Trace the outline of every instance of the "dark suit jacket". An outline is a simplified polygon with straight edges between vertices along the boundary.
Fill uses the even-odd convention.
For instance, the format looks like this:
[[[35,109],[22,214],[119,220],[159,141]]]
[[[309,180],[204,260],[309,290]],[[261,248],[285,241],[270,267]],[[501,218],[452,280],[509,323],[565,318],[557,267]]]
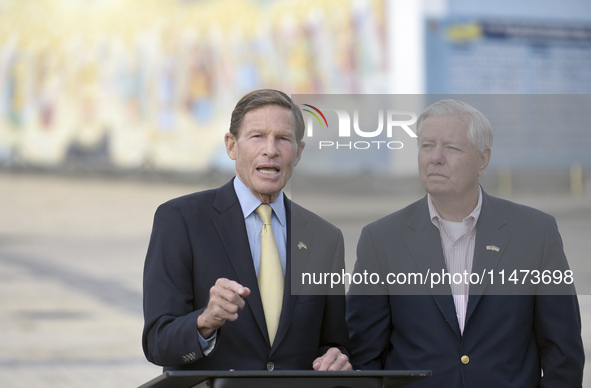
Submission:
[[[394,285],[370,296],[354,295],[368,291],[360,285],[352,285],[347,296],[347,317],[353,349],[352,360],[355,369],[431,369],[433,376],[410,386],[415,387],[581,387],[584,360],[579,309],[574,287],[514,286],[507,279],[513,270],[559,270],[563,272],[568,268],[555,218],[536,210],[483,194],[482,209],[478,220],[472,274],[495,270],[495,278],[485,277],[483,284],[471,285],[464,332],[460,332],[449,286],[410,286]],[[431,222],[426,198],[364,227],[358,246],[356,270],[382,273],[441,272],[445,266],[439,231]],[[505,269],[505,285],[500,285],[499,271]],[[498,251],[487,249],[490,245],[498,246]]]
[[[143,349],[148,360],[169,370],[182,369],[217,370],[311,369],[313,360],[332,346],[340,347],[348,356],[349,341],[344,317],[345,311],[344,289],[339,296],[309,295],[298,296],[291,293],[291,262],[297,268],[307,268],[309,263],[323,263],[324,271],[332,271],[344,266],[343,238],[340,230],[317,216],[286,199],[288,234],[286,287],[278,332],[272,348],[269,343],[262,304],[242,211],[231,181],[220,188],[192,194],[169,201],[157,209],[144,268],[144,314]],[[227,322],[218,330],[215,348],[209,356],[203,356],[198,340],[197,319],[208,303],[210,289],[220,277],[228,278],[250,288],[251,292],[236,322]],[[298,242],[303,242],[306,246],[297,248]]]

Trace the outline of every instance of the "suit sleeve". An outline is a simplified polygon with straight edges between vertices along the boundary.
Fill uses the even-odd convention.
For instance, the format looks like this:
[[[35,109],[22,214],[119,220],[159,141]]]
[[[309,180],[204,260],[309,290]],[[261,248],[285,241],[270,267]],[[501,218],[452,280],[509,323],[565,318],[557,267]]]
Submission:
[[[143,348],[146,358],[152,363],[163,366],[183,365],[203,357],[197,331],[197,319],[203,309],[194,311],[193,300],[192,267],[192,250],[183,216],[175,206],[163,203],[156,212],[144,267],[143,285],[144,327],[142,339]]]
[[[369,289],[364,288],[364,284],[358,284],[352,283],[347,296],[347,307],[346,316],[352,348],[352,364],[355,369],[378,370],[383,369],[383,361],[389,349],[391,328],[390,306],[388,293],[384,292],[376,294]],[[362,273],[366,270],[370,273],[383,273],[378,269],[377,254],[370,230],[366,226],[362,231],[357,250],[357,259],[353,273]]]
[[[551,289],[556,292],[546,292],[542,295],[536,296],[534,328],[543,374],[539,387],[581,387],[583,378],[584,352],[581,335],[581,322],[578,301],[574,287],[569,286],[567,290],[563,287]],[[545,236],[543,256],[543,267],[552,270],[558,269],[563,272],[569,269],[563,249],[562,241],[554,217],[549,216]]]
[[[342,283],[340,289],[335,296],[333,291],[327,293],[320,339],[319,357],[323,355],[332,347],[338,347],[342,353],[351,358],[350,353],[350,343],[345,318],[345,295],[344,286]],[[344,259],[344,243],[342,234],[339,230],[331,273],[340,273],[345,268]]]

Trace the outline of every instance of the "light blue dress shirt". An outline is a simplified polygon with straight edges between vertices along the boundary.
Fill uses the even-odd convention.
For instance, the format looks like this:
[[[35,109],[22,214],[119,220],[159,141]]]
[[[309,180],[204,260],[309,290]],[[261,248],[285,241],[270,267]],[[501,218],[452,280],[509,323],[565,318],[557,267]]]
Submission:
[[[260,235],[263,225],[261,218],[255,212],[256,208],[262,203],[258,198],[257,199],[237,176],[234,180],[234,187],[237,195],[244,215],[247,233],[254,265],[257,276],[259,271],[261,246],[261,239]],[[271,224],[278,249],[284,273],[286,269],[286,245],[287,237],[286,214],[283,191],[281,191],[276,200],[270,204],[273,210]]]

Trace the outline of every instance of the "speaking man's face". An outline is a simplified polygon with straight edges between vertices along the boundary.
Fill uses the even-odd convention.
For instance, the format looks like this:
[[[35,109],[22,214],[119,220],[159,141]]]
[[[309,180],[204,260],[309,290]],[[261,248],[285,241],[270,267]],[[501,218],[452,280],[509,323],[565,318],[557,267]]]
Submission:
[[[469,139],[468,134],[469,118],[460,116],[430,116],[424,121],[418,140],[419,149],[418,158],[420,178],[426,191],[433,196],[442,198],[452,196],[457,199],[466,198],[478,189],[479,177],[483,175],[490,159],[490,149],[480,152]]]
[[[247,112],[243,119],[237,139],[231,133],[226,134],[225,141],[227,152],[231,159],[236,160],[236,173],[238,178],[249,188],[252,193],[264,203],[269,203],[274,201],[290,179],[292,168],[296,166],[300,159],[304,146],[303,142],[297,145],[291,129],[291,110],[277,105],[268,105]],[[295,154],[292,162],[292,150]]]

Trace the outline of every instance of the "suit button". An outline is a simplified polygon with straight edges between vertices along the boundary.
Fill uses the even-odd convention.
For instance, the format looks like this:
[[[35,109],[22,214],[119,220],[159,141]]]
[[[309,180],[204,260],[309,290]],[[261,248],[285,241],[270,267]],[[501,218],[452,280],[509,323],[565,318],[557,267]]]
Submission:
[[[468,364],[470,361],[469,357],[467,355],[463,355],[461,358],[461,362],[464,364]]]
[[[272,362],[268,362],[266,366],[267,370],[269,371],[273,371],[274,369],[274,363]]]

